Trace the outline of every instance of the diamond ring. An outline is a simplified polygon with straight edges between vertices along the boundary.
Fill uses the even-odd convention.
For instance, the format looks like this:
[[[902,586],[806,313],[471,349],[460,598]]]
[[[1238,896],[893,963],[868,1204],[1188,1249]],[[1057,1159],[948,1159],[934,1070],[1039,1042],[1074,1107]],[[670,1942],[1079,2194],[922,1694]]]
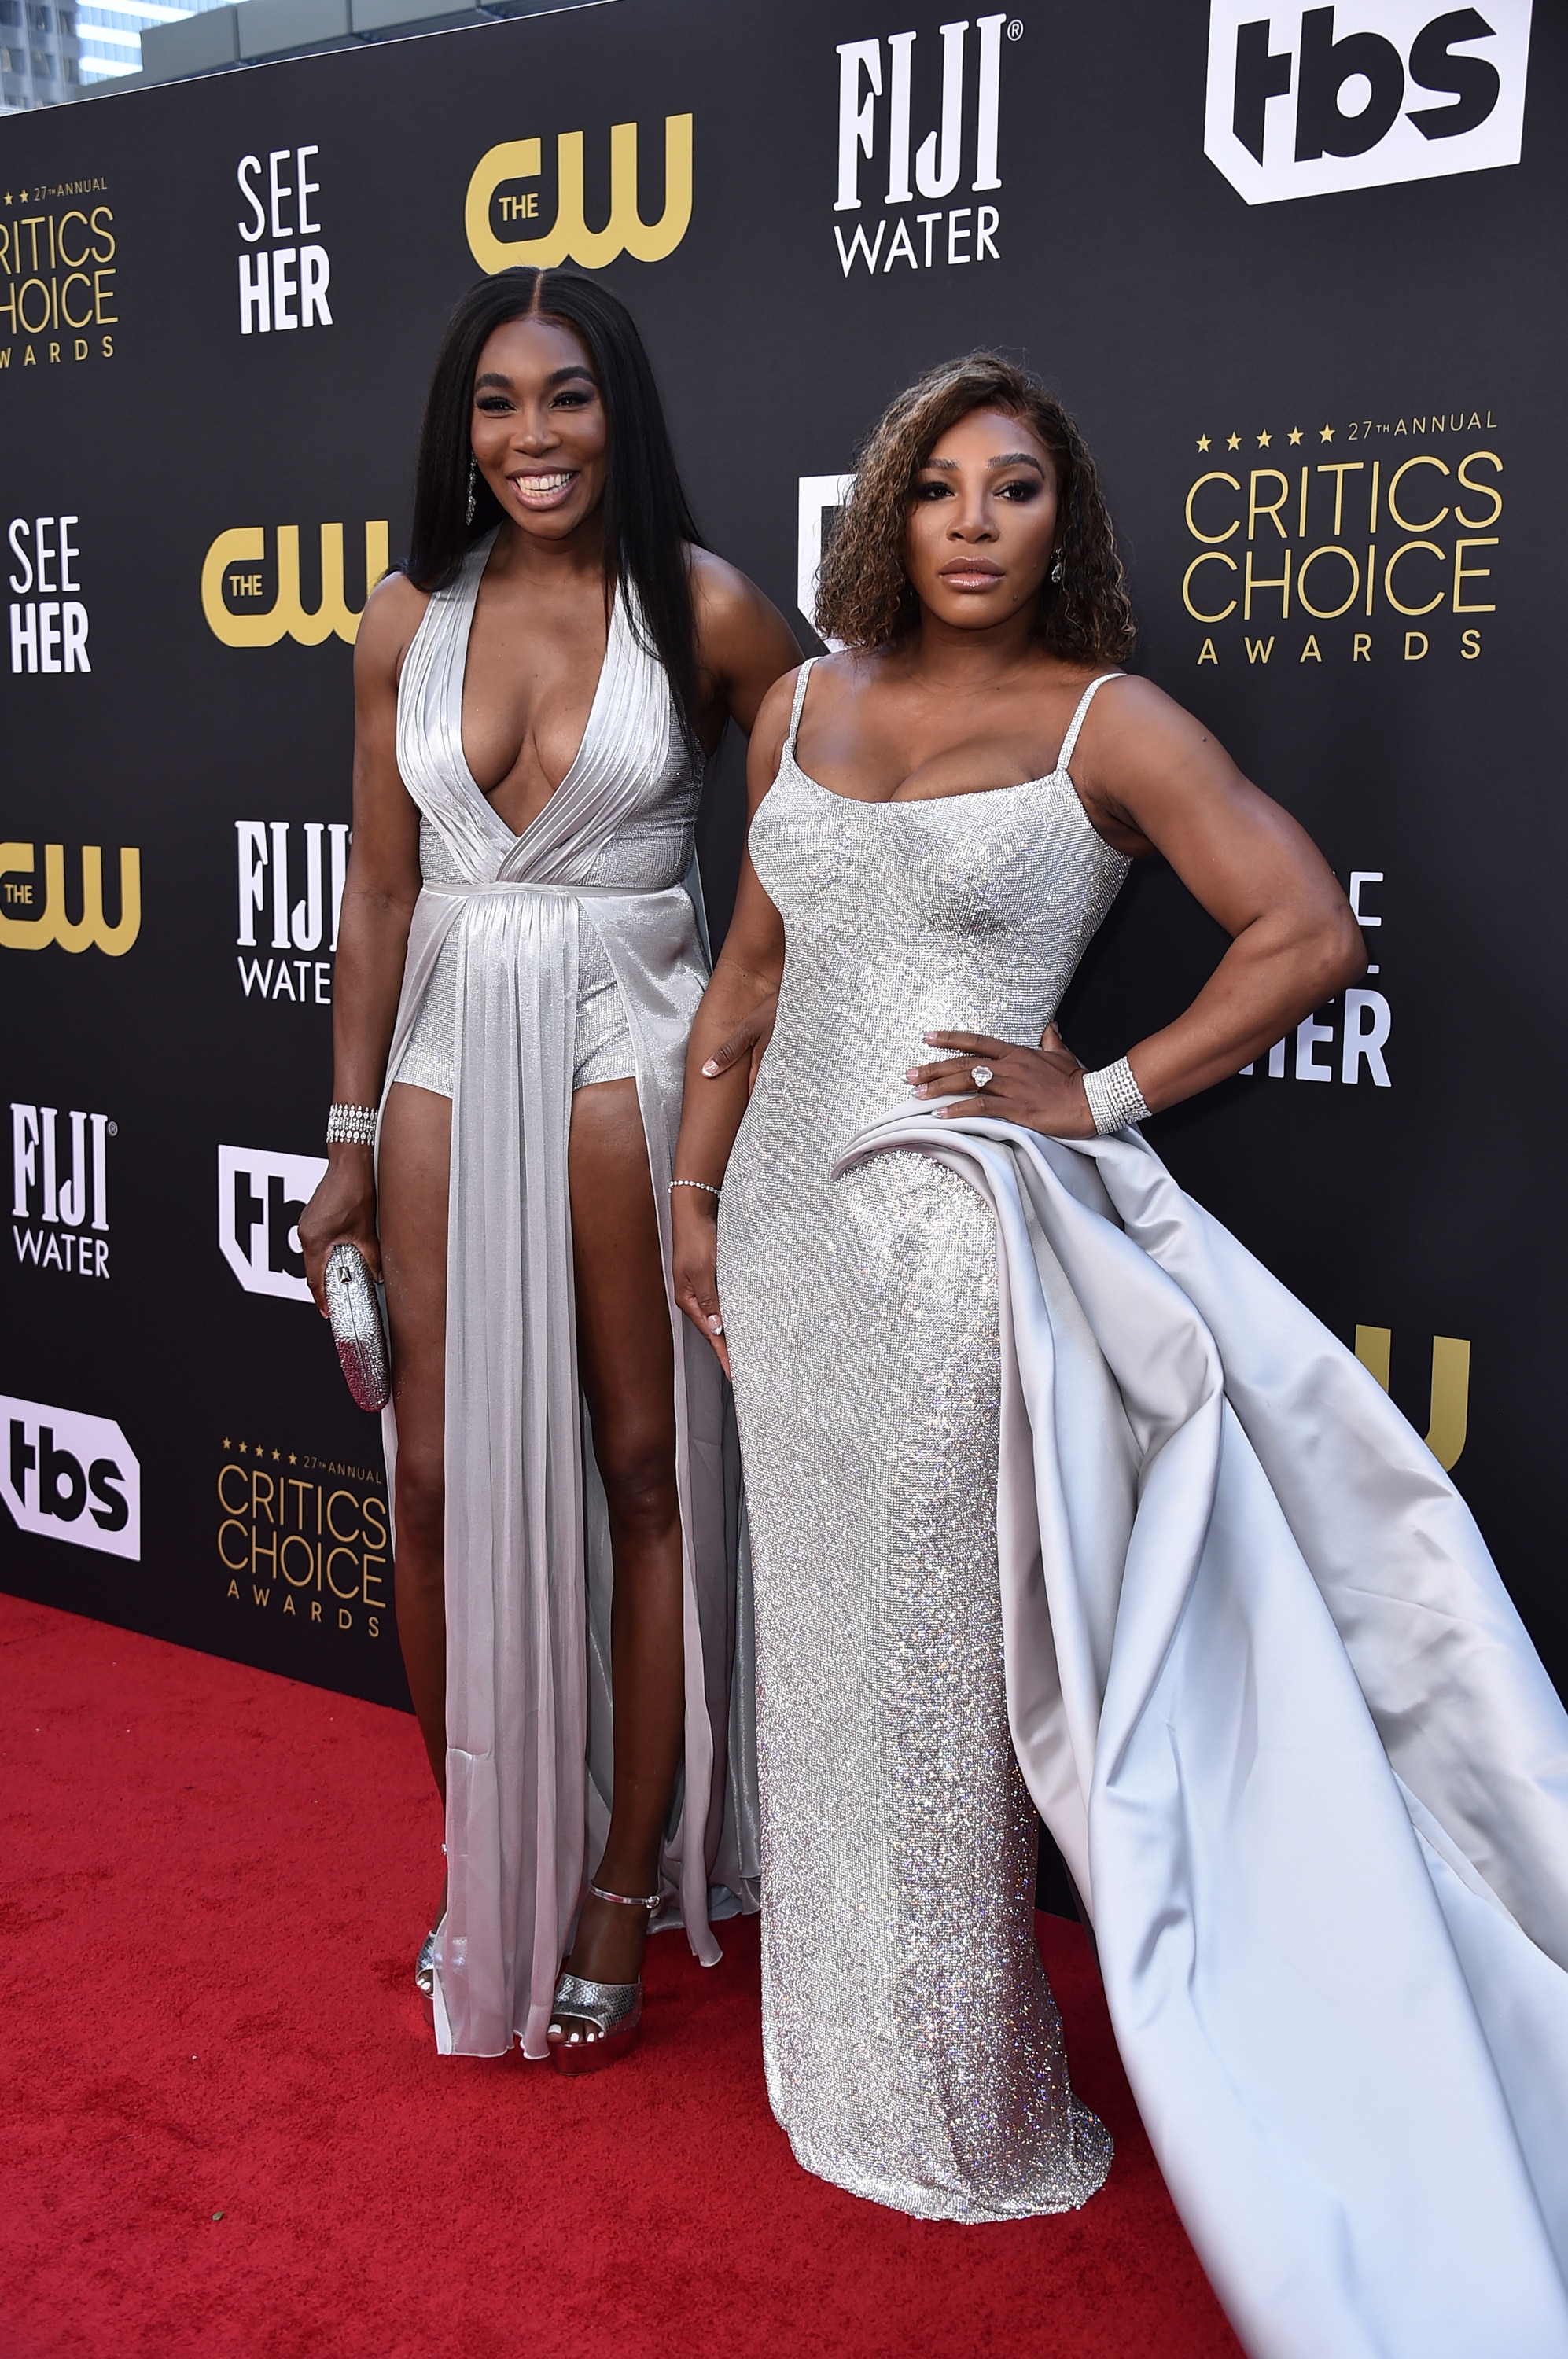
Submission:
[[[977,1063],[972,1069],[971,1076],[972,1082],[976,1090],[984,1091],[995,1077],[993,1069],[983,1063]]]

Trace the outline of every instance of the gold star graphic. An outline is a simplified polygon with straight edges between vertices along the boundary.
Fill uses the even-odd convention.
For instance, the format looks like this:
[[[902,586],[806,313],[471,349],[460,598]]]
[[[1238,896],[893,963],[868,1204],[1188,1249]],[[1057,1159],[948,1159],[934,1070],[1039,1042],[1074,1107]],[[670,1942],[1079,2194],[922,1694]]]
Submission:
[[[297,1453],[291,1452],[289,1455],[289,1463],[293,1464],[298,1463]]]
[[[1329,443],[1334,440],[1334,430],[1330,425],[1325,424],[1319,431],[1319,439],[1321,442]]]
[[[1240,446],[1240,438],[1238,434],[1233,433],[1226,438],[1226,449],[1234,451],[1238,450]]]
[[[1258,444],[1260,449],[1266,449],[1271,446],[1271,436],[1269,430],[1261,430],[1258,436]]]
[[[279,1449],[274,1448],[271,1454],[275,1462],[280,1460],[281,1454]]]
[[[222,1447],[226,1451],[230,1449],[232,1445],[228,1437],[224,1437]]]
[[[242,1439],[234,1445],[237,1451],[240,1454],[244,1454],[246,1449],[246,1442]]]
[[[1205,434],[1197,438],[1196,447],[1200,452],[1207,452],[1211,446],[1211,439]]]
[[[1293,428],[1290,430],[1289,439],[1290,446],[1299,446],[1303,440],[1301,429]]]

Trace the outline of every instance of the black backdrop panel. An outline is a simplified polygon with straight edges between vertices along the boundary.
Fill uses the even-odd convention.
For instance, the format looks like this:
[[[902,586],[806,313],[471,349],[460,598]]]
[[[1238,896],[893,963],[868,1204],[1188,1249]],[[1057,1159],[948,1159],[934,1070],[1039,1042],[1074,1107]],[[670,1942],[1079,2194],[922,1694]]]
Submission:
[[[12,1197],[0,1350],[3,1578],[9,1590],[369,1696],[400,1700],[377,1430],[353,1408],[299,1279],[290,1224],[314,1178],[330,1078],[332,916],[349,818],[351,636],[367,577],[404,546],[421,392],[445,311],[483,262],[570,257],[604,272],[645,328],[703,530],[795,616],[801,573],[862,430],[910,374],[979,341],[1025,354],[1061,391],[1098,453],[1131,562],[1149,669],[1312,830],[1359,903],[1375,972],[1258,1068],[1152,1126],[1179,1176],[1373,1364],[1465,1489],[1558,1678],[1568,1664],[1551,1477],[1563,1279],[1539,1240],[1555,1198],[1564,752],[1552,586],[1564,523],[1559,441],[1568,27],[1521,0],[1487,12],[1490,77],[1417,90],[1410,0],[1353,0],[1334,21],[1384,43],[1371,112],[1403,93],[1381,138],[1333,60],[1259,71],[1251,23],[1286,57],[1301,12],[1143,0],[1100,11],[1035,0],[1011,18],[828,1],[619,1],[251,71],[0,122],[0,462],[7,549],[0,939]],[[1073,993],[1068,1034],[1091,1060],[1114,1055],[1179,1006],[1216,955],[1220,938],[1167,871],[1138,874]],[[703,818],[713,900],[727,908],[739,839],[739,765],[729,749]],[[1470,114],[1423,132],[1411,116],[1441,106]]]

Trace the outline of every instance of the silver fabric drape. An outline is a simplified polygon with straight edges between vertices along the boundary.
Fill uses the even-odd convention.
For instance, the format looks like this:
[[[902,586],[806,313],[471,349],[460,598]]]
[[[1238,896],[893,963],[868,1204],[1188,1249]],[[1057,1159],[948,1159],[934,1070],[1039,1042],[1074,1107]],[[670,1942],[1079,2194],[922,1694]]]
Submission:
[[[1002,1409],[998,1518],[1009,1717],[1019,1764],[1092,1912],[1118,2044],[1168,2184],[1207,2269],[1254,2359],[1564,2359],[1568,2316],[1568,1720],[1459,1494],[1370,1374],[1171,1177],[1137,1132],[1087,1143],[1051,1141],[996,1121],[895,1115],[861,1132],[835,1169],[913,1149],[964,1178],[995,1212],[1001,1284]]]
[[[406,658],[397,693],[397,763],[407,788],[441,840],[446,877],[425,885],[414,914],[388,1072],[391,1081],[443,945],[456,943],[456,1049],[452,1126],[446,1364],[447,1825],[449,1900],[436,1967],[436,2038],[442,2052],[543,2055],[553,1986],[610,1802],[609,1549],[606,1515],[578,1384],[567,1171],[580,929],[592,926],[614,971],[628,1023],[667,1271],[670,1176],[679,1125],[686,1041],[708,971],[691,877],[654,889],[614,882],[615,836],[689,797],[691,777],[666,679],[617,593],[603,669],[580,752],[557,792],[522,835],[506,827],[472,777],[462,750],[462,699],[469,632],[491,538],[477,544],[452,589],[433,596]],[[669,1906],[703,1963],[719,1957],[709,1918],[757,1906],[755,1767],[749,1748],[749,1614],[735,1610],[740,1512],[733,1425],[718,1366],[670,1297],[685,1598],[685,1739],[680,1809],[661,1864]],[[391,1479],[397,1436],[390,1410],[383,1423]]]

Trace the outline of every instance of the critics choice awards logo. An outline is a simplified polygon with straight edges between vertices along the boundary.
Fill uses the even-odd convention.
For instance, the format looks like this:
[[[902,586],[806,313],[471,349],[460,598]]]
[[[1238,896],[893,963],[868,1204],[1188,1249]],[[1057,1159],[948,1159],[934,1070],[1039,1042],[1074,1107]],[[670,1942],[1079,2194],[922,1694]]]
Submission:
[[[17,1263],[62,1274],[105,1279],[109,1277],[108,1140],[117,1135],[117,1125],[103,1114],[11,1102],[13,1237]]]
[[[377,1638],[389,1605],[390,1527],[384,1488],[376,1470],[242,1437],[224,1437],[217,1478],[215,1551],[227,1601],[311,1629]]]
[[[328,297],[332,267],[326,247],[319,242],[322,223],[312,215],[321,185],[313,176],[321,151],[316,144],[269,150],[265,158],[252,153],[241,158],[236,171],[237,186],[249,212],[236,225],[245,245],[238,256],[239,329],[242,335],[276,333],[333,325]]]
[[[1197,664],[1332,668],[1377,662],[1479,661],[1486,618],[1497,613],[1504,470],[1494,414],[1485,407],[1418,407],[1335,421],[1234,425],[1193,437],[1196,462],[1181,503],[1186,548],[1180,587],[1182,607],[1197,630]]]
[[[871,276],[952,267],[999,258],[1000,208],[987,198],[1002,187],[998,165],[999,113],[1004,39],[1022,38],[1023,20],[997,14],[942,24],[936,40],[909,30],[838,44],[837,189],[833,212],[846,217],[876,209],[873,220],[833,223],[838,259],[845,277],[861,269]],[[934,104],[937,126],[921,132]]]
[[[1489,0],[1486,8],[1435,9],[1429,0],[1340,0],[1337,5],[1280,7],[1248,0],[1212,0],[1203,151],[1248,205],[1514,165],[1520,159],[1531,12],[1530,0]]]
[[[118,1424],[103,1418],[27,1400],[0,1397],[0,1487],[14,1522],[21,1531],[138,1561],[140,1550],[140,1467]]]
[[[112,359],[115,349],[112,331],[118,320],[115,287],[117,245],[114,212],[101,177],[0,191],[0,372]]]
[[[588,270],[605,267],[624,254],[644,263],[660,262],[675,251],[686,234],[692,211],[692,116],[684,113],[663,119],[664,193],[662,212],[652,223],[642,219],[638,200],[638,124],[616,124],[608,130],[609,216],[602,227],[590,226],[585,189],[585,135],[582,130],[561,131],[553,140],[554,205],[538,185],[544,173],[545,142],[539,135],[501,143],[487,150],[474,169],[465,196],[464,223],[470,251],[488,274],[517,266],[555,267],[569,260]]]

